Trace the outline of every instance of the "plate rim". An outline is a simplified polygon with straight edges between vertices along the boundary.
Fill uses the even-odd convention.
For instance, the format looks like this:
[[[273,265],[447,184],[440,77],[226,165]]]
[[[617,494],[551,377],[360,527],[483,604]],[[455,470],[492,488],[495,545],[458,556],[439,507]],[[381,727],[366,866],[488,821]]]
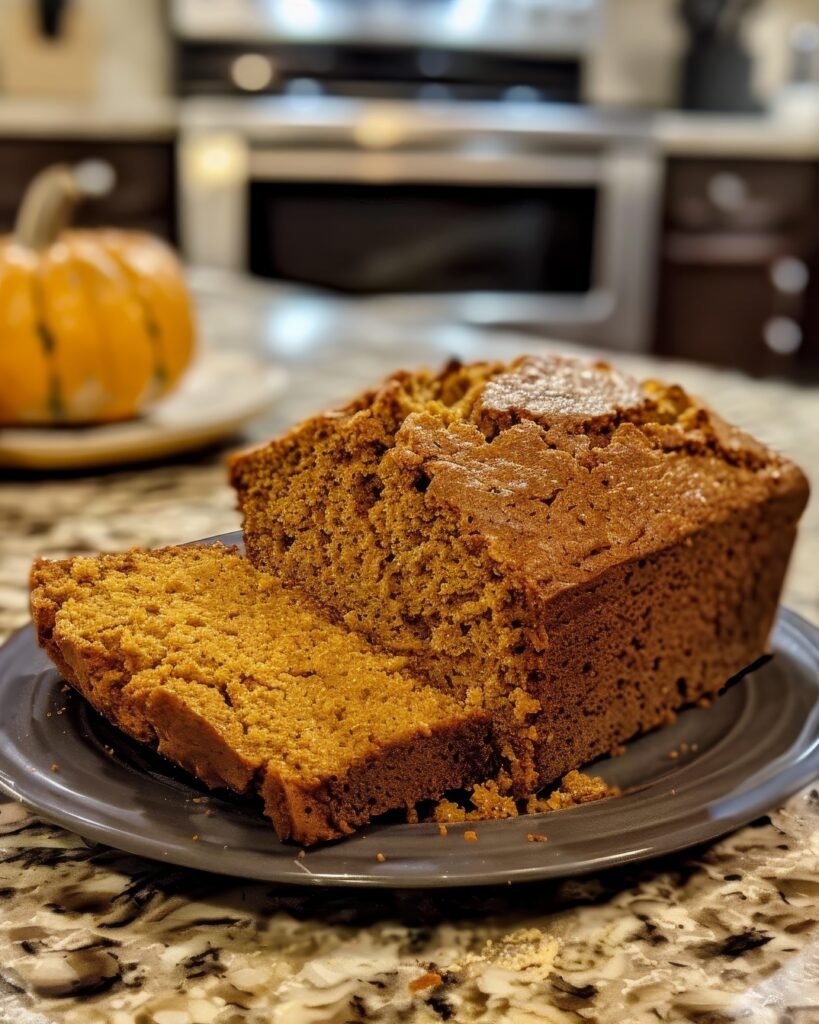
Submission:
[[[43,806],[25,777],[9,774],[10,751],[0,747],[0,791],[31,808],[40,817],[93,842],[161,863],[173,863],[193,870],[272,883],[369,888],[436,888],[498,885],[589,874],[668,855],[714,840],[757,818],[819,776],[819,730],[815,729],[808,743],[800,742],[798,759],[782,765],[771,777],[754,786],[734,811],[703,820],[689,807],[683,829],[666,829],[641,846],[625,853],[617,848],[609,856],[596,852],[562,865],[551,862],[524,865],[483,863],[479,844],[475,844],[474,868],[466,871],[461,864],[456,872],[419,873],[402,867],[399,859],[380,864],[375,858],[377,831],[371,834],[366,828],[340,843],[369,843],[372,866],[366,872],[348,873],[309,867],[311,850],[301,859],[298,845],[292,845],[292,858],[269,851],[273,870],[262,875],[239,864],[227,871],[222,863],[213,866],[213,846],[191,842],[180,858],[179,836],[172,835],[163,854],[162,840],[135,831],[133,823],[113,824],[83,816],[79,807],[85,794],[73,791],[78,806]],[[781,607],[775,629],[782,629],[806,666],[819,664],[819,628],[792,610]],[[17,645],[31,646],[31,653],[40,653],[32,622],[14,632],[0,648],[0,682],[4,673],[4,662],[15,653]],[[594,813],[606,815],[606,805],[625,810],[641,798],[642,789],[609,801],[563,810],[560,817]],[[496,831],[527,820],[535,827],[548,815],[532,815],[506,821],[478,822],[477,829]],[[437,838],[437,826],[431,822],[397,827],[425,830],[431,840]],[[743,794],[736,783],[709,803]],[[241,530],[207,539],[234,544]],[[819,671],[810,679],[815,689],[814,710],[819,709]],[[456,836],[475,822],[447,826]],[[653,827],[648,822],[635,826],[635,837]],[[48,788],[53,781],[40,769],[40,783]],[[15,748],[21,758],[27,757],[19,743]],[[251,850],[254,857],[265,856],[263,851]],[[340,844],[330,844],[315,849],[329,849]],[[489,852],[494,860],[503,855]]]

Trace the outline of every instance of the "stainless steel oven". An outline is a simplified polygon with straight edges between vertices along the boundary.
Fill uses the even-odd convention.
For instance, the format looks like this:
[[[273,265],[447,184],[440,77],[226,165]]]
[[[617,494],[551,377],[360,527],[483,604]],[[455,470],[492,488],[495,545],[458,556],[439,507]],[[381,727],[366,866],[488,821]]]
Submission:
[[[182,136],[182,235],[189,259],[356,297],[393,320],[518,326],[619,349],[647,348],[654,267],[660,163],[642,120],[607,116],[583,109],[519,103],[429,104],[323,99],[307,102],[278,98],[249,103],[189,101]]]

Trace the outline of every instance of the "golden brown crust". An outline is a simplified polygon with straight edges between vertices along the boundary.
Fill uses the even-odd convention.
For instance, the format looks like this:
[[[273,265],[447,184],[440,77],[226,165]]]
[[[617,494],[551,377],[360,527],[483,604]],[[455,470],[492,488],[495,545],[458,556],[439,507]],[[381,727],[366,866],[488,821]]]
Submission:
[[[442,689],[482,703],[492,714],[496,746],[509,763],[517,794],[552,780],[642,731],[661,725],[678,708],[718,689],[763,653],[808,487],[799,467],[731,426],[676,386],[630,380],[601,363],[526,356],[506,366],[447,367],[441,374],[397,375],[340,413],[316,417],[232,465],[250,559],[259,567],[280,572],[380,646],[399,652]]]

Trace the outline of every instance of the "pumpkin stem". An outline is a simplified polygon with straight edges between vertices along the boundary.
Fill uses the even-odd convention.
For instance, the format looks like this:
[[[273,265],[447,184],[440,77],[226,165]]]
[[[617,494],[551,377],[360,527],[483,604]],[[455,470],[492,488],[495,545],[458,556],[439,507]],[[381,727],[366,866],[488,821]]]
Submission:
[[[20,205],[14,229],[15,239],[22,245],[35,250],[41,250],[53,242],[68,224],[81,194],[70,166],[57,164],[45,168],[34,177],[26,190]]]

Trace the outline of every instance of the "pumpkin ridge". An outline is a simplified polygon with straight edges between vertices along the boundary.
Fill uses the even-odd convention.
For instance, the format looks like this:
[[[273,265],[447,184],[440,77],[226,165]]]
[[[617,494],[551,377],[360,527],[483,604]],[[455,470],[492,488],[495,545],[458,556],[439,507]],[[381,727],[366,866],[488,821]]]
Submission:
[[[65,419],[65,405],[63,400],[59,375],[56,368],[56,353],[57,341],[56,336],[47,323],[45,304],[43,292],[42,269],[40,264],[31,276],[32,302],[35,312],[35,330],[49,365],[48,397],[47,402],[49,413],[54,419],[61,420]]]
[[[96,299],[95,290],[87,274],[76,268],[77,284],[84,297],[86,306],[97,336],[100,340],[100,355],[106,371],[101,375],[106,385],[107,401],[109,404],[116,392],[116,366],[111,348],[111,339],[101,316]],[[70,246],[72,257],[76,264],[82,265],[83,258],[73,242]]]
[[[129,286],[131,293],[142,310],[146,332],[154,352],[154,367],[153,376],[159,392],[164,390],[169,377],[164,349],[162,331],[156,316],[145,296],[140,291],[136,274],[131,267],[114,246],[107,245],[105,250],[122,272]]]

